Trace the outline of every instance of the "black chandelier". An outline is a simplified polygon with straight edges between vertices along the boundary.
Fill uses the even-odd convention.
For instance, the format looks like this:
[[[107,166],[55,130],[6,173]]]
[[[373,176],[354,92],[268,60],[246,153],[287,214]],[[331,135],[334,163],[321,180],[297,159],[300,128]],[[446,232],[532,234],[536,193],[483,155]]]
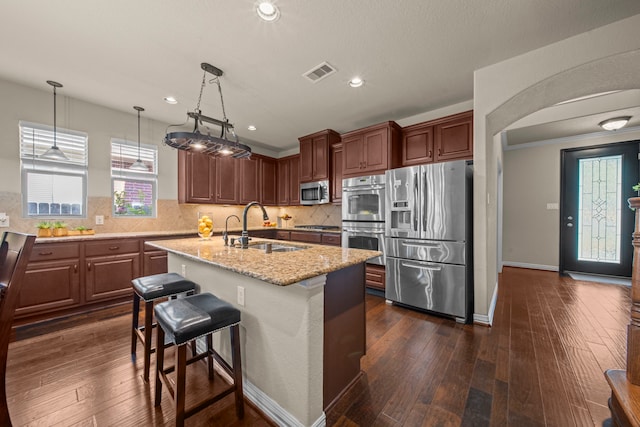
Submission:
[[[240,143],[233,126],[226,117],[220,81],[219,77],[223,75],[223,71],[207,63],[202,63],[201,67],[204,71],[197,107],[193,112],[187,112],[187,122],[181,125],[172,125],[168,127],[164,142],[171,147],[182,150],[198,152],[216,156],[228,156],[236,158],[251,157],[251,148],[246,145]],[[206,76],[208,72],[215,77],[210,81],[217,84],[221,102],[223,115],[223,121],[203,115],[200,109],[200,105],[204,88],[206,84]],[[169,133],[169,128],[180,126],[188,123],[189,119],[193,119],[195,124],[192,132],[177,131]],[[212,135],[211,130],[204,123],[215,125],[220,127],[219,135]],[[201,132],[201,126],[206,129],[206,133]],[[234,139],[229,139],[230,134]]]

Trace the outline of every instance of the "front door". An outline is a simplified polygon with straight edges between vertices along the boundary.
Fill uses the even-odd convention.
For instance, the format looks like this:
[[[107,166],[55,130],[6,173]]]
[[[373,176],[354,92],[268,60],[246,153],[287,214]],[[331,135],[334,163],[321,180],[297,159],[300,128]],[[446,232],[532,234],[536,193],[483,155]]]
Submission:
[[[562,150],[561,155],[562,170],[560,215],[561,219],[560,252],[560,272],[576,272],[627,277],[631,277],[633,252],[632,239],[635,213],[628,207],[627,199],[636,195],[632,188],[638,181],[638,164],[639,140],[587,148]]]

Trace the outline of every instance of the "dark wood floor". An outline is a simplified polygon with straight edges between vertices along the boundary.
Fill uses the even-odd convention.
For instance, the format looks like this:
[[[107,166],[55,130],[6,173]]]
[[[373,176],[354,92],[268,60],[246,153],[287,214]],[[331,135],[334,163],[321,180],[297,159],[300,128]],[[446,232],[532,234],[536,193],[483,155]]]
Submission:
[[[610,416],[606,404],[610,392],[602,372],[609,368],[623,368],[625,364],[626,330],[630,308],[629,289],[619,286],[574,281],[551,272],[506,268],[501,279],[493,327],[471,326],[386,304],[381,297],[367,296],[367,354],[362,360],[364,376],[327,415],[327,424],[342,426],[585,426],[600,425]],[[142,426],[172,425],[173,413],[170,399],[165,395],[161,410],[154,410],[151,400],[153,391],[142,382],[140,364],[134,366],[129,359],[129,316],[102,316],[102,320],[21,340],[10,345],[7,388],[14,425]],[[187,422],[188,426],[211,425],[268,425],[251,407],[244,422],[236,422],[230,397]],[[209,386],[198,382],[192,386],[192,394],[200,393]],[[48,325],[46,330],[51,331],[56,325]],[[18,338],[30,335],[24,331]]]

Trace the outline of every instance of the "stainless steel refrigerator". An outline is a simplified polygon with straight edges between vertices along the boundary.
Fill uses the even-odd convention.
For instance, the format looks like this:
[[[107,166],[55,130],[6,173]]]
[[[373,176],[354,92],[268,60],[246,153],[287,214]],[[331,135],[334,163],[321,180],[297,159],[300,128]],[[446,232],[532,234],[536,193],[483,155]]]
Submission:
[[[459,322],[471,322],[473,310],[472,213],[472,167],[469,161],[462,160],[390,170],[386,172],[386,220],[385,226],[386,250],[386,298],[400,304],[454,317]]]

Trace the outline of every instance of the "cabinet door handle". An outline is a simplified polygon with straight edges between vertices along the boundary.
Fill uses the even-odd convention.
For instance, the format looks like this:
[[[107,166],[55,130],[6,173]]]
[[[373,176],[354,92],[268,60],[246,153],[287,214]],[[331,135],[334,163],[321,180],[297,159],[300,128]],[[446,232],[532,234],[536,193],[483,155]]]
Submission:
[[[78,272],[78,268],[77,264],[74,264],[73,269],[74,267],[74,273],[77,273]]]
[[[39,255],[44,256],[51,255],[54,253],[50,251],[48,252],[39,252]]]
[[[115,250],[119,249],[119,246],[113,246],[109,247],[109,250]]]
[[[431,149],[430,151],[429,149],[428,153],[428,157],[431,158],[433,154]]]
[[[87,265],[87,270],[90,271],[91,271],[91,262],[88,262]]]
[[[441,148],[438,148],[438,156],[441,156],[442,155],[442,151]]]

